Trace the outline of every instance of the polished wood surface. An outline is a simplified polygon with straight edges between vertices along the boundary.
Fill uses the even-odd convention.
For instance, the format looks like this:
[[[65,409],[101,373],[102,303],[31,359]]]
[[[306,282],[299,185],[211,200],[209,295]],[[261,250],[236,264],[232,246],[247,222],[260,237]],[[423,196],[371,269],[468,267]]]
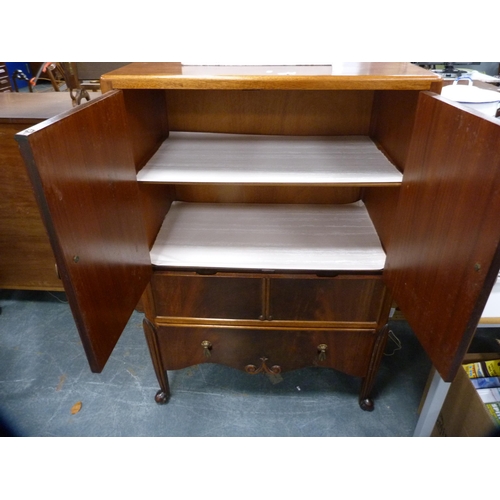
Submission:
[[[69,93],[49,93],[0,93],[0,288],[11,289],[63,290],[63,286],[55,271],[55,260],[46,231],[41,218],[30,181],[17,144],[14,138],[15,134],[32,125],[72,108],[72,103]]]
[[[151,273],[149,255],[135,176],[135,165],[127,129],[123,96],[119,93],[111,93],[28,129],[16,136],[36,192],[38,203],[48,232],[67,296],[92,370],[101,371],[149,280]]]
[[[172,327],[158,326],[159,345],[163,366],[166,370],[173,370],[207,362],[221,363],[244,371],[248,365],[253,365],[258,369],[262,363],[262,358],[267,358],[266,364],[270,368],[275,365],[279,366],[281,372],[311,366],[320,366],[334,368],[348,374],[359,377],[367,377],[374,345],[377,337],[374,330],[270,330],[223,328]],[[322,344],[327,344],[326,360],[320,360],[318,346]],[[210,357],[207,357],[201,344],[204,340],[211,342]]]
[[[101,76],[101,87],[103,91],[111,89],[138,89],[145,88],[184,89],[197,89],[212,90],[216,89],[289,90],[299,89],[306,90],[357,89],[363,90],[378,89],[400,90],[404,89],[429,90],[434,83],[442,81],[438,76],[409,63],[359,63],[340,63],[331,65],[331,74],[325,74],[325,66],[319,66],[316,76],[310,67],[290,66],[285,68],[269,66],[230,66],[222,67],[204,66],[202,71],[193,72],[192,66],[184,66],[180,63],[134,63]]]
[[[289,91],[277,90],[268,91],[232,90],[214,90],[209,92],[201,90],[166,90],[166,96],[170,130],[179,131],[282,135],[369,135],[373,95],[372,91],[343,90],[338,92],[324,91],[306,91],[298,89]]]
[[[446,381],[452,381],[468,348],[500,266],[500,228],[499,224],[500,202],[500,158],[492,152],[500,150],[500,122],[433,94],[423,93],[420,98],[411,145],[393,232],[390,239],[385,276],[396,301],[442,377]]]
[[[15,134],[26,128],[27,124],[0,123],[0,288],[17,289],[63,290],[63,285],[56,275],[55,268],[55,260],[45,228],[43,224],[31,185],[16,142],[13,138]]]
[[[189,318],[202,325],[205,319],[224,320],[239,319],[238,325],[255,325],[255,320],[262,321],[261,328],[276,328],[285,324],[296,327],[331,327],[352,323],[359,327],[364,323],[368,327],[382,326],[386,319],[382,315],[386,313],[386,290],[381,275],[359,276],[346,274],[333,277],[319,277],[315,275],[302,275],[258,273],[217,273],[209,275],[201,275],[193,272],[157,271],[153,274],[152,285],[156,314],[165,317],[157,321],[183,324],[182,318]],[[212,325],[231,325],[232,321],[212,321]]]
[[[72,101],[69,92],[50,92],[20,93],[12,92],[10,93],[0,93],[0,123],[32,123],[44,120],[66,111],[72,108]],[[92,93],[94,98],[100,96],[100,93]]]
[[[329,366],[363,378],[360,394],[365,409],[373,409],[369,396],[387,337],[386,323],[392,298],[383,284],[387,281],[416,334],[444,377],[451,378],[467,346],[500,264],[498,224],[493,216],[500,208],[495,200],[499,169],[492,151],[498,148],[497,123],[433,96],[418,97],[422,90],[439,91],[443,82],[438,76],[406,63],[358,63],[305,68],[261,67],[189,67],[176,63],[136,63],[102,76],[103,90],[122,89],[131,136],[124,141],[113,132],[104,142],[123,154],[128,150],[132,158],[120,157],[123,169],[140,170],[152,158],[170,131],[295,136],[368,135],[404,177],[402,188],[363,186],[295,186],[266,183],[244,186],[241,182],[193,181],[190,186],[172,178],[164,185],[139,186],[138,204],[133,207],[112,193],[114,210],[123,202],[125,218],[113,213],[123,226],[119,233],[126,235],[131,211],[136,209],[147,231],[142,243],[129,234],[129,244],[151,245],[162,217],[175,215],[174,202],[289,204],[350,203],[363,200],[380,239],[392,260],[381,280],[380,273],[347,272],[332,277],[336,265],[327,266],[326,274],[310,269],[310,260],[278,275],[256,269],[249,272],[242,262],[227,274],[227,258],[208,272],[197,258],[189,267],[214,276],[184,275],[176,261],[167,268],[155,266],[152,284],[143,296],[146,319],[144,327],[161,390],[156,401],[163,402],[169,397],[166,371],[202,362],[221,362],[252,373],[274,374],[303,366]],[[66,142],[68,151],[79,151],[85,141],[75,134]],[[78,118],[79,127],[97,128],[96,116]],[[114,168],[116,164],[107,148],[98,165]],[[103,236],[99,226],[90,239],[99,242]],[[86,309],[100,314],[97,305],[88,301]],[[95,206],[90,219],[97,220],[101,215]],[[98,130],[113,129],[105,119]],[[122,274],[122,283],[138,283]],[[99,335],[110,335],[103,326]],[[65,239],[72,233],[61,231]]]

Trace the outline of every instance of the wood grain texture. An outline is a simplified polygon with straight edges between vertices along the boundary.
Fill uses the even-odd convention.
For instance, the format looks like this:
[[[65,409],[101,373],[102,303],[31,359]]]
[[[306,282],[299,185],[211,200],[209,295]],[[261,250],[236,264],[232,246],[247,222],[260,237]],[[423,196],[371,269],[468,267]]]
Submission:
[[[72,103],[69,93],[0,93],[0,288],[10,289],[63,290],[62,282],[55,274],[55,260],[46,231],[41,218],[30,181],[17,144],[14,138],[15,134],[32,125],[72,108]]]
[[[289,66],[286,71],[278,71],[272,66],[226,66],[223,70],[208,66],[200,73],[194,74],[191,67],[184,70],[182,63],[134,63],[101,76],[101,89],[137,89],[141,88],[186,89],[202,89],[206,90],[225,89],[237,90],[242,89],[290,90],[299,89],[309,90],[354,89],[366,90],[381,89],[399,90],[404,89],[429,90],[433,83],[440,81],[440,77],[409,63],[362,63],[339,63],[331,66],[331,74],[327,75],[323,66],[319,66],[316,76],[308,67],[307,72],[301,70],[300,66]]]
[[[342,275],[334,278],[319,278],[311,279],[292,277],[286,277],[270,279],[269,315],[274,320],[361,322],[371,322],[378,323],[382,316],[385,324],[388,311],[384,306],[386,288],[380,276],[376,277],[367,277]]]
[[[390,238],[385,276],[396,301],[442,377],[446,381],[452,381],[468,348],[500,266],[500,155],[500,125],[498,121],[430,93],[423,93],[420,97],[413,138],[410,149],[393,233]]]
[[[62,282],[57,278],[55,271],[55,260],[46,231],[41,218],[30,181],[17,144],[13,136],[27,127],[27,123],[16,124],[12,123],[0,123],[0,288],[13,289],[63,290]]]
[[[167,90],[166,95],[170,130],[182,131],[285,135],[367,135],[369,132],[373,92],[369,91],[342,91],[338,92],[320,91],[311,92],[302,90],[286,91],[277,90],[269,91],[240,91],[216,90],[208,92],[200,90]]]
[[[267,357],[266,366],[279,365],[283,372],[309,366],[320,366],[334,368],[350,375],[364,377],[368,374],[376,338],[375,331],[361,330],[252,330],[229,328],[217,328],[173,327],[157,326],[158,338],[163,367],[169,371],[207,362],[220,363],[243,371],[248,364],[260,366],[262,357]],[[207,339],[212,345],[210,358],[206,357],[200,343]],[[328,346],[325,360],[320,362],[318,347],[321,343]]]
[[[127,125],[130,131],[129,135],[137,171],[144,166],[169,135],[168,121],[164,91],[138,90],[133,92],[125,91],[123,93],[127,118]]]
[[[385,153],[398,168],[402,173],[404,170],[409,146],[412,135],[415,115],[419,93],[418,91],[378,91],[375,92],[370,131],[370,136],[382,149]]]
[[[149,280],[151,273],[151,267],[136,181],[134,160],[126,126],[124,102],[121,92],[113,92],[33,127],[16,136],[37,195],[37,200],[48,232],[67,295],[92,371],[101,371]]]
[[[211,203],[264,203],[269,204],[273,203],[300,204],[336,204],[353,203],[361,199],[361,188],[350,186],[339,187],[325,186],[267,186],[263,185],[255,186],[237,184],[225,185],[203,184],[205,185],[175,185],[175,199],[179,201]]]

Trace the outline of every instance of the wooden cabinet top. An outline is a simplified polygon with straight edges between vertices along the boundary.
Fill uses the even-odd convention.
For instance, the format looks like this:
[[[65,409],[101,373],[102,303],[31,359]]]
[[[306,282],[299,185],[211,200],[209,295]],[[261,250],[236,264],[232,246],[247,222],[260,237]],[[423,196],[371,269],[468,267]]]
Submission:
[[[186,65],[179,63],[133,63],[105,74],[101,78],[101,87],[103,91],[114,89],[188,89],[213,90],[221,89],[234,90],[243,89],[264,90],[333,90],[337,89],[354,90],[440,90],[443,80],[437,75],[410,63],[357,63],[336,63],[327,65],[267,66],[244,65],[238,66],[222,66]]]
[[[9,92],[5,93],[0,93],[0,123],[29,123],[47,119],[72,108],[72,100],[69,92],[44,92],[24,93]],[[100,93],[89,92],[91,98],[101,95]]]

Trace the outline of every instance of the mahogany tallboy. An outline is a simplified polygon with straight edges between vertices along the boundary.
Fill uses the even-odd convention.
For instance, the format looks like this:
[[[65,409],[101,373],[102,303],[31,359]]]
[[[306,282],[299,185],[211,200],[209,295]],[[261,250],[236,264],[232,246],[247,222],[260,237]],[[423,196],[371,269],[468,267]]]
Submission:
[[[367,411],[374,408],[370,395],[387,337],[387,323],[393,301],[399,306],[444,381],[452,381],[473,335],[500,266],[500,122],[440,97],[441,81],[436,75],[407,63],[356,63],[327,66],[265,67],[184,66],[179,63],[135,63],[102,76],[103,96],[17,134],[72,310],[92,371],[101,372],[134,308],[141,301],[144,312],[144,329],[160,388],[155,401],[165,403],[170,395],[166,371],[203,363],[222,363],[252,374],[276,374],[307,366],[329,367],[361,378],[360,406]]]

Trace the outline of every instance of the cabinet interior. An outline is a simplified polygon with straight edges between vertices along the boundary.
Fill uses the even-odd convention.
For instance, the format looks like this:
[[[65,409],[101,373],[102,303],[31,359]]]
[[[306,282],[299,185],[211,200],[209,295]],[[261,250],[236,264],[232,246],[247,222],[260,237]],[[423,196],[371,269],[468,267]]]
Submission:
[[[192,204],[206,204],[194,226],[199,228],[207,220],[201,215],[209,204],[219,204],[218,213],[230,225],[237,227],[237,219],[229,220],[239,204],[247,204],[249,210],[264,210],[258,205],[267,205],[266,220],[260,225],[263,235],[272,231],[273,210],[281,212],[287,205],[309,227],[325,224],[309,205],[328,205],[332,216],[341,205],[348,205],[358,214],[360,206],[366,208],[368,216],[364,222],[371,222],[379,239],[379,249],[373,246],[373,233],[368,237],[369,254],[377,255],[368,267],[351,262],[339,267],[339,271],[383,270],[383,258],[379,255],[389,243],[391,219],[395,209],[419,91],[330,90],[303,91],[256,90],[123,90],[148,239],[151,250],[163,223],[171,228],[173,217]],[[299,259],[305,270],[330,270],[333,263],[310,258],[312,254],[321,254],[321,242],[316,238],[323,229],[318,226],[316,233],[302,233],[306,239],[319,242]],[[207,248],[227,230],[222,225],[219,232],[208,224],[200,233],[206,236]],[[244,223],[258,232],[260,215],[248,213]],[[262,268],[289,270],[285,262],[280,268],[278,259],[263,260]],[[248,264],[248,253],[241,260],[235,259],[232,269],[257,268]],[[200,267],[224,267],[221,261],[200,261]],[[175,266],[175,258],[169,261],[160,259],[152,261],[157,264]],[[250,243],[235,241],[235,249]],[[274,243],[276,247],[287,243],[276,239]],[[165,219],[172,205],[176,209]],[[348,244],[344,249],[353,256]],[[222,203],[229,209],[222,212]]]

